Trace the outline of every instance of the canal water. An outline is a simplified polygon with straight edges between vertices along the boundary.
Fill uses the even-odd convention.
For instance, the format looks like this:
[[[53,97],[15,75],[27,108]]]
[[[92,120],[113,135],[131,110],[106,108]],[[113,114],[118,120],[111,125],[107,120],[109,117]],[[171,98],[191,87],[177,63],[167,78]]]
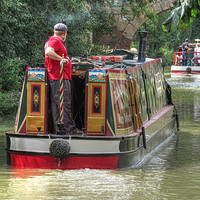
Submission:
[[[65,171],[55,170],[11,169],[6,165],[5,152],[5,140],[4,131],[13,129],[14,117],[10,116],[5,118],[0,118],[0,199],[5,200],[58,200],[72,199],[91,200],[96,199],[133,200],[182,199],[191,199],[193,200],[200,199],[200,107],[200,78],[188,76],[182,77],[170,77],[170,74],[166,74],[166,79],[172,88],[172,93],[173,101],[178,111],[180,119],[180,130],[178,135],[161,147],[155,152],[140,166],[126,170],[88,170],[90,169]]]

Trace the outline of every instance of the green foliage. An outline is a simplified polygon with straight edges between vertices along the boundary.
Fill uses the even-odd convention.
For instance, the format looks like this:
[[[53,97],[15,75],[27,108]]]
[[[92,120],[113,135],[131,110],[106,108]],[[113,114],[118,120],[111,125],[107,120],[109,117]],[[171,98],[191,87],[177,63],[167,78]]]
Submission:
[[[5,93],[0,92],[0,115],[7,115],[12,113],[16,111],[18,107],[19,100],[20,98],[21,92],[13,90],[9,92],[3,92]]]
[[[169,16],[163,23],[163,30],[167,31],[168,32],[173,32],[177,30],[178,29],[183,30],[189,27],[194,20],[197,16],[197,15],[200,11],[200,1],[198,0],[177,0],[179,1],[174,1],[178,4],[174,7],[176,8],[172,10]]]
[[[174,54],[174,50],[169,48],[169,46],[165,45],[167,46],[163,46],[159,48],[159,50],[162,55],[163,60],[162,60],[165,66],[168,66],[172,64]]]
[[[104,46],[98,45],[92,45],[92,54],[95,55],[104,55],[110,52],[112,50],[108,47],[103,45]]]
[[[34,13],[35,9],[28,6],[29,1],[13,0],[2,0],[0,4],[1,11],[0,15],[1,19],[1,23],[0,32],[1,38],[0,59],[3,59],[19,57],[26,60],[29,63],[34,64],[43,59],[43,55],[40,53],[35,53],[43,49],[42,45],[43,39],[42,41],[43,34],[48,32],[40,25],[40,23],[44,25],[41,19],[42,13],[39,14],[38,11]],[[41,30],[40,39],[38,39],[39,37],[37,30]]]
[[[66,43],[69,56],[81,56],[92,47],[95,52],[103,50],[101,48],[92,46],[91,37],[91,32],[96,31],[101,33],[112,29],[114,19],[112,13],[106,13],[101,7],[108,5],[106,0],[50,0],[46,1],[42,0],[0,0],[0,16],[1,20],[0,33],[0,68],[1,72],[0,77],[0,105],[1,115],[6,110],[11,110],[14,105],[12,101],[11,92],[21,89],[24,73],[26,66],[34,67],[38,63],[44,63],[44,45],[47,40],[53,33],[53,26],[57,23],[65,20],[68,27],[68,33]]]
[[[126,19],[130,21],[134,19],[136,17],[138,17],[142,15],[145,17],[151,18],[154,14],[151,10],[148,9],[148,5],[154,1],[152,0],[118,0],[118,5],[121,5],[121,8],[122,14]],[[130,14],[131,12],[131,16]]]
[[[0,72],[1,70],[0,77],[0,115],[2,115],[9,114],[13,112],[17,109],[20,96],[21,92],[20,92],[23,80],[22,79],[23,67],[24,67],[23,62],[19,59],[21,58],[17,58],[13,59],[3,60],[0,65]]]
[[[196,24],[194,27],[192,26],[184,32],[177,31],[169,36],[165,35],[162,29],[162,24],[166,15],[156,17],[155,13],[151,12],[147,9],[149,2],[153,2],[153,0],[120,0],[116,1],[104,0],[50,0],[46,1],[42,0],[0,0],[0,16],[1,20],[0,33],[0,96],[0,114],[5,114],[7,109],[8,112],[15,108],[14,99],[19,97],[18,92],[21,88],[26,66],[34,67],[38,63],[44,63],[44,45],[46,41],[53,33],[53,26],[57,23],[65,20],[68,27],[68,33],[66,41],[66,45],[69,56],[81,56],[87,52],[92,48],[92,54],[103,53],[109,49],[102,47],[92,45],[91,38],[91,32],[102,34],[107,32],[112,33],[115,19],[110,9],[106,10],[101,8],[121,6],[123,16],[128,20],[134,19],[129,15],[131,10],[133,17],[141,14],[151,19],[141,28],[149,31],[147,53],[153,57],[163,57],[164,63],[170,63],[172,52],[183,42],[185,38],[189,38],[198,37],[199,33],[198,23],[195,20],[192,24]],[[176,17],[183,14],[183,18],[179,19],[179,27],[184,28],[193,21],[192,15],[198,17],[199,1],[193,1],[192,7],[187,6],[182,8],[181,12],[177,11]],[[172,25],[176,27],[178,21],[174,20]],[[134,37],[134,47],[138,39],[138,37]],[[186,13],[188,17],[184,18]]]
[[[147,42],[147,51],[146,51],[148,56],[155,58],[161,57],[163,60],[163,64],[166,66],[172,65],[174,52],[178,50],[178,47],[184,42],[186,38],[190,38],[190,42],[195,43],[195,39],[199,38],[200,26],[199,27],[200,21],[200,15],[197,16],[197,17],[191,25],[191,26],[183,31],[179,30],[177,30],[169,34],[166,33],[162,28],[163,21],[165,20],[168,15],[169,15],[170,11],[163,13],[158,16],[153,18],[153,20],[148,20],[144,25],[140,27],[140,30],[144,30],[148,31]],[[134,37],[133,42],[133,46],[137,48],[138,48],[139,44],[138,46],[139,37],[137,33]]]
[[[3,60],[0,65],[0,72],[1,70],[0,79],[0,89],[3,91],[9,91],[14,89],[15,90],[20,90],[23,81],[22,79],[22,75],[24,75],[23,70],[23,62],[19,59],[21,58],[17,58],[13,59]]]
[[[2,0],[0,3],[0,10],[1,8],[0,16],[1,20],[0,33],[1,46],[0,47],[0,60],[11,58],[19,57],[31,66],[35,66],[36,63],[44,62],[44,46],[45,42],[53,32],[53,26],[57,23],[65,20],[68,27],[68,34],[66,44],[69,55],[74,56],[81,55],[90,48],[91,44],[90,40],[91,36],[91,31],[95,30],[101,32],[112,26],[111,20],[113,20],[112,13],[107,14],[105,11],[101,11],[106,2],[107,1],[93,1],[87,0],[83,1],[79,0],[59,0],[55,1],[51,0],[47,1],[39,0]]]

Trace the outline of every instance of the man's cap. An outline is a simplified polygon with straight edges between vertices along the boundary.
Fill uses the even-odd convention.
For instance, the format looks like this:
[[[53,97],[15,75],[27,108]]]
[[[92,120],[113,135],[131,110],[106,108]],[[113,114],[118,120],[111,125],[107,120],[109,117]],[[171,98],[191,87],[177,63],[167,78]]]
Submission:
[[[54,30],[59,31],[66,31],[67,30],[67,26],[65,24],[61,23],[57,23],[54,27]]]
[[[190,40],[188,39],[187,37],[185,40],[186,42]]]

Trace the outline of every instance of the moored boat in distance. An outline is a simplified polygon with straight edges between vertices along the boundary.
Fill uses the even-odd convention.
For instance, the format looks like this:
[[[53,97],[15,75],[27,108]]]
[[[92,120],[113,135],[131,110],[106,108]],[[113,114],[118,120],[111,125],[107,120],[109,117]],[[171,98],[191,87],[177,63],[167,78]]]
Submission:
[[[171,67],[171,74],[172,76],[183,75],[190,75],[194,74],[198,75],[199,74],[200,76],[200,50],[199,52],[200,44],[200,39],[195,39],[196,43],[190,44],[190,48],[191,46],[193,50],[189,50],[187,53],[188,54],[188,58],[187,59],[183,59],[182,56],[183,52],[184,54],[185,52],[182,51],[182,47],[181,45],[178,49],[178,52],[174,52],[174,57],[173,64]],[[183,66],[184,60],[186,60],[186,65]]]
[[[82,169],[86,168],[95,169],[107,169],[128,168],[138,164],[149,154],[161,144],[174,135],[176,127],[178,128],[178,115],[171,99],[169,86],[165,81],[161,59],[150,59],[145,57],[145,37],[141,37],[140,50],[138,55],[134,53],[124,50],[117,50],[102,58],[94,56],[84,60],[80,58],[72,59],[72,116],[76,123],[77,127],[83,131],[83,135],[68,135],[61,130],[56,134],[53,127],[49,93],[48,78],[45,66],[41,65],[35,68],[27,68],[20,101],[16,118],[15,127],[14,131],[6,132],[6,138],[7,164],[14,168],[29,168],[52,169]]]

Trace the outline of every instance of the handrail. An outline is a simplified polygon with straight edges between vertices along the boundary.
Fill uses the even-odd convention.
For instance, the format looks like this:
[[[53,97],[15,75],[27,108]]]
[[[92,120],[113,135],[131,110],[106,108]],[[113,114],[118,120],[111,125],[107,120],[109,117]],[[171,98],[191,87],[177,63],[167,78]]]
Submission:
[[[199,66],[200,60],[200,52],[194,52],[196,51],[190,52],[191,51],[187,52],[183,51],[184,52],[174,52],[174,56],[173,65],[183,66],[182,65],[182,61],[185,60],[189,61],[190,62],[190,66]],[[183,60],[182,55],[183,53],[188,54],[188,58],[184,59]]]

